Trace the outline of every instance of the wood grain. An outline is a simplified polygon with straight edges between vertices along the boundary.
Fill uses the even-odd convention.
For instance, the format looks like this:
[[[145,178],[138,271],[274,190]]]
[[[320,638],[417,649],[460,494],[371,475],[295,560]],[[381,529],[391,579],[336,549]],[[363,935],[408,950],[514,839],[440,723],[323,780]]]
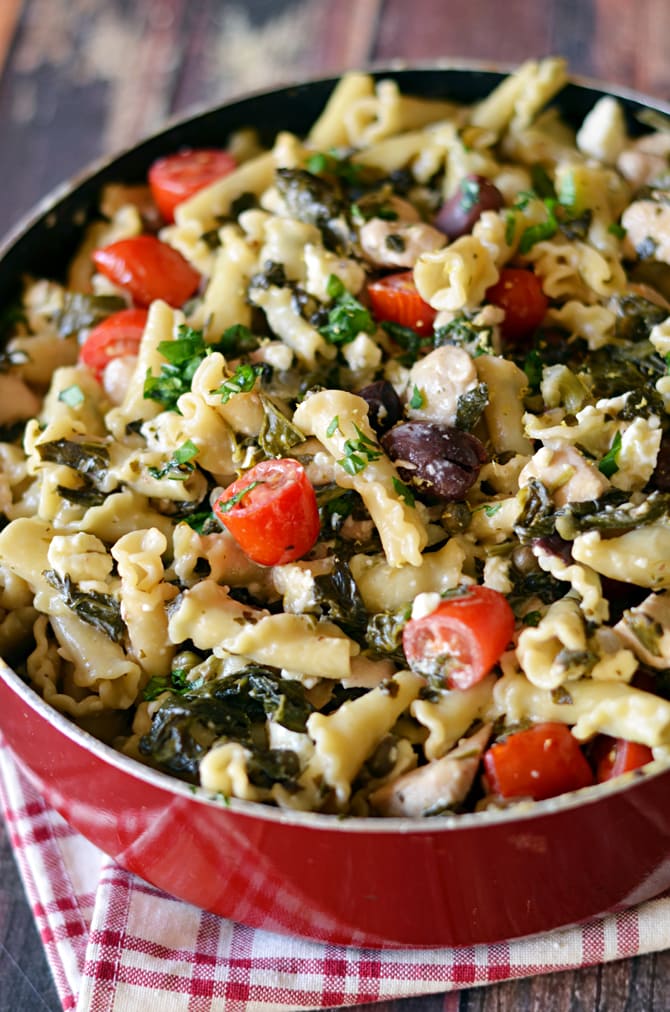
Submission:
[[[132,143],[161,124],[166,117],[204,103],[213,104],[245,92],[380,61],[465,58],[508,64],[554,52],[566,55],[573,73],[590,75],[670,99],[670,62],[667,57],[670,22],[670,0],[421,0],[197,0],[0,0],[0,115],[3,176],[0,191],[0,233],[54,185],[77,172],[94,157]],[[377,1012],[666,1012],[670,1006],[670,951],[603,966],[371,1006]],[[0,1012],[27,1008],[57,1012],[59,1006],[39,940],[15,870],[7,838],[0,825]]]

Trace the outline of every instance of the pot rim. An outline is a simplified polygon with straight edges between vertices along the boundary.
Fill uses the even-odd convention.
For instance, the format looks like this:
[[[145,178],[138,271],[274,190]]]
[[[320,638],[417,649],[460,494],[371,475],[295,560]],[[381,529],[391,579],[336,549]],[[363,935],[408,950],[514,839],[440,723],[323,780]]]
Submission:
[[[251,100],[294,89],[335,82],[348,70],[344,69],[331,74],[309,76],[280,83],[270,88],[265,87],[242,92],[220,102],[206,102],[196,103],[165,119],[158,129],[140,137],[133,143],[94,159],[72,177],[59,183],[25,213],[0,239],[0,263],[24,234],[52,211],[60,202],[91,177],[104,170],[139,146],[157,139],[162,135],[193,119]],[[495,73],[503,75],[511,73],[520,65],[516,63],[444,57],[446,58],[409,61],[400,58],[388,61],[371,61],[360,68],[361,72],[373,74],[378,77],[388,74],[411,72],[457,71],[467,73]],[[615,85],[590,76],[569,74],[566,84],[592,90],[650,108],[670,116],[670,102],[622,85]]]
[[[660,759],[605,783],[597,784],[541,801],[523,801],[509,807],[469,813],[441,815],[423,819],[396,817],[381,818],[352,816],[348,817],[287,809],[220,795],[143,764],[138,760],[117,750],[83,729],[46,701],[0,658],[0,676],[8,686],[29,708],[75,744],[118,770],[157,789],[235,814],[277,823],[314,829],[373,834],[432,834],[460,830],[475,830],[506,823],[520,823],[532,819],[554,815],[587,805],[597,803],[670,771],[670,761]]]
[[[428,819],[355,817],[344,818],[320,813],[277,808],[265,804],[220,796],[145,765],[113,748],[80,727],[45,700],[0,658],[0,676],[31,710],[76,744],[121,772],[161,790],[238,815],[282,824],[322,830],[375,834],[429,834],[478,829],[508,823],[512,824],[561,813],[602,801],[670,771],[670,760],[659,759],[610,781],[541,801],[522,801],[510,807],[463,814],[434,816]],[[66,197],[92,177],[102,172],[139,146],[156,140],[169,131],[196,118],[251,100],[294,89],[336,82],[346,70],[326,75],[316,75],[234,95],[222,102],[196,104],[165,120],[159,129],[139,138],[135,143],[95,159],[73,177],[58,184],[11,227],[0,243],[0,266],[17,242],[43,219],[49,229],[48,217]],[[360,68],[364,72],[379,76],[408,72],[456,71],[466,73],[510,73],[519,66],[513,63],[445,57],[441,59],[372,61]],[[628,87],[615,85],[587,76],[569,74],[567,84],[595,91],[670,115],[670,103]]]

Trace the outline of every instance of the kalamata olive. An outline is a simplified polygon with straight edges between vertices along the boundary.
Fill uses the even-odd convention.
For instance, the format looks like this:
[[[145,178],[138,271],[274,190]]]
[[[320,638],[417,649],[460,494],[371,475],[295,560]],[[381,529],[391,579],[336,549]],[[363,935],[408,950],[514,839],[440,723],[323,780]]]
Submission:
[[[401,478],[419,492],[431,495],[447,501],[462,500],[478,477],[481,466],[488,458],[481,442],[472,434],[452,427],[420,422],[410,422],[398,425],[383,436],[381,442],[385,451],[394,462]]]
[[[368,417],[370,424],[377,434],[381,435],[390,429],[402,416],[403,408],[399,397],[391,383],[384,380],[380,380],[366,386],[358,391],[358,395],[367,401],[369,408]]]
[[[470,233],[478,219],[485,210],[498,211],[504,204],[503,195],[491,181],[482,176],[472,174],[463,178],[452,196],[439,210],[433,223],[436,228],[443,232],[452,240]]]

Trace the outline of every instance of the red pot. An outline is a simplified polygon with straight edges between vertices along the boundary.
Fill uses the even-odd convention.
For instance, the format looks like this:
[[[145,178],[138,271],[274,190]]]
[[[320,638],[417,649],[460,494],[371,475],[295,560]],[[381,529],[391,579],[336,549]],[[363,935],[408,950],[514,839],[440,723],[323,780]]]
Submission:
[[[562,926],[647,899],[670,887],[670,769],[653,770],[555,799],[505,811],[417,820],[347,819],[282,811],[239,801],[227,805],[207,793],[149,769],[105,746],[49,707],[9,669],[0,664],[0,726],[20,765],[34,778],[47,801],[77,829],[126,868],[178,897],[245,924],[347,944],[374,946],[468,945],[517,937]],[[0,255],[0,299],[8,299],[24,270],[49,275],[53,263],[64,263],[77,241],[80,217],[92,206],[103,182],[142,179],[157,156],[193,144],[206,146],[240,126],[255,123],[271,132],[276,123],[299,132],[306,129],[318,113],[334,82],[323,81],[251,98],[179,123],[87,176],[15,233]],[[489,70],[429,69],[392,73],[406,91],[470,101],[487,93],[500,77]],[[603,92],[592,84],[572,85],[559,98],[565,115],[578,122]],[[631,113],[647,102],[627,93],[622,100]]]

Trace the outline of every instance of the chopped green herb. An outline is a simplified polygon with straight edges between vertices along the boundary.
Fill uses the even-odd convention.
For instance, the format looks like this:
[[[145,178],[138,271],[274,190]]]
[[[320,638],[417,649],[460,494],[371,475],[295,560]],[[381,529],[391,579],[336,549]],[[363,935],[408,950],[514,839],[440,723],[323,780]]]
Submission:
[[[341,467],[349,474],[353,476],[364,470],[367,464],[380,458],[383,454],[377,444],[362,432],[358,426],[354,424],[358,439],[347,439],[344,445],[345,457],[338,461]]]
[[[226,513],[230,511],[247,495],[256,487],[265,483],[262,481],[257,481],[252,482],[247,486],[236,493],[228,500],[219,500],[217,504],[217,511],[220,513]]]
[[[505,213],[505,242],[508,246],[512,246],[516,232],[516,225],[517,221],[516,216],[513,211],[507,210]]]
[[[526,626],[535,627],[540,623],[542,616],[541,612],[536,610],[527,612],[523,617],[522,620]]]
[[[336,275],[330,275],[327,284],[327,290],[329,297],[333,300],[333,304],[328,313],[328,322],[323,326],[319,327],[320,334],[331,344],[340,345],[353,341],[361,332],[374,333],[376,326],[368,310],[348,292],[340,280]]]
[[[608,227],[607,231],[614,236],[619,239],[624,239],[627,233],[626,229],[619,223],[613,221]]]
[[[79,386],[74,384],[60,391],[58,395],[58,400],[73,408],[79,407],[80,405],[84,403],[85,397],[83,392]]]
[[[609,450],[603,457],[598,464],[598,469],[605,477],[609,478],[619,470],[618,459],[622,443],[621,431],[616,431],[612,444]]]
[[[407,506],[411,507],[415,507],[415,498],[410,488],[399,479],[393,476],[392,481],[393,487],[397,495],[404,501]]]
[[[546,221],[527,227],[521,235],[518,248],[521,254],[528,253],[531,248],[537,243],[552,238],[558,230],[559,224],[555,211],[557,201],[552,198],[546,198],[544,202],[547,212],[547,216]]]
[[[424,396],[417,385],[413,385],[412,395],[409,401],[409,408],[416,409],[422,408],[425,402]]]
[[[234,374],[223,382],[216,390],[212,392],[220,395],[222,403],[227,403],[234,396],[240,393],[249,392],[253,389],[257,379],[261,374],[264,367],[260,364],[243,363],[237,367]]]
[[[160,468],[150,467],[148,469],[151,476],[158,479],[167,478],[180,481],[184,481],[191,475],[195,468],[192,460],[198,453],[198,448],[191,440],[187,440],[181,447],[177,448],[171,458]]]
[[[339,430],[339,416],[337,415],[333,417],[326,430],[326,437],[332,437],[335,432]]]
[[[261,447],[268,457],[280,458],[287,456],[292,448],[305,441],[305,434],[294,425],[290,419],[278,408],[270,398],[261,393],[260,398],[264,414],[264,418],[258,436],[258,442]]]
[[[357,183],[363,170],[363,166],[352,162],[348,156],[340,155],[335,149],[328,152],[318,152],[310,156],[306,163],[307,170],[314,175],[333,175],[342,179],[350,185]]]

